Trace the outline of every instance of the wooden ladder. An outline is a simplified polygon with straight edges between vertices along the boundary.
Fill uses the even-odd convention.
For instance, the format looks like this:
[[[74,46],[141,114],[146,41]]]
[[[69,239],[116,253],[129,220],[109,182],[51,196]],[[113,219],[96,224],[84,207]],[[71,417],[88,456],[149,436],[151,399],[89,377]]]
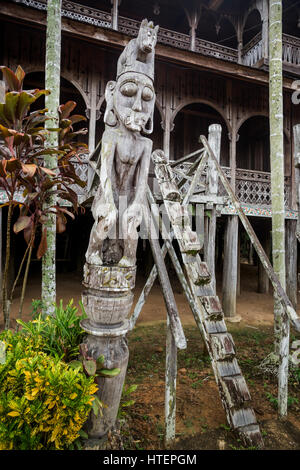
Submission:
[[[163,152],[159,151],[153,153],[154,171],[159,184],[166,211],[172,227],[173,234],[177,240],[180,250],[189,288],[188,297],[197,324],[201,332],[211,359],[212,366],[222,402],[231,428],[236,431],[247,446],[263,447],[263,441],[253,408],[251,406],[251,398],[247,385],[237,361],[235,345],[232,336],[228,333],[221,304],[211,285],[211,276],[206,263],[202,261],[199,252],[201,248],[197,233],[192,230],[188,210],[188,204],[191,197],[197,190],[202,190],[199,180],[208,157],[208,151],[204,148],[196,153],[200,154],[184,178],[190,180],[190,185],[184,199],[176,183],[176,171],[164,156]],[[148,191],[149,202],[153,203],[154,199],[151,200],[151,192]],[[182,163],[181,160],[175,163]]]

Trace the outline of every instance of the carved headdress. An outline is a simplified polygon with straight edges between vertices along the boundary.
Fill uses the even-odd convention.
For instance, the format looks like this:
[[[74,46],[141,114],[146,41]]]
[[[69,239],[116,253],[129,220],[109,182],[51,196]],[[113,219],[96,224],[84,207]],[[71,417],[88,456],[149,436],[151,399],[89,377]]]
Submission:
[[[117,80],[123,73],[130,72],[140,73],[144,74],[154,81],[154,62],[155,48],[159,26],[154,26],[153,22],[148,22],[148,20],[144,19],[141,24],[138,36],[130,41],[119,58],[117,68]]]

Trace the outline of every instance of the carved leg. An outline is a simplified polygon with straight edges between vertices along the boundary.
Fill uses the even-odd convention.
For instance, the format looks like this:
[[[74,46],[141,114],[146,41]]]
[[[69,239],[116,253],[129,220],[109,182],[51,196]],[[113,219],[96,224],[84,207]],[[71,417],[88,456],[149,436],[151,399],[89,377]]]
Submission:
[[[108,237],[110,232],[115,224],[117,215],[114,212],[109,215],[100,219],[94,223],[91,233],[90,238],[88,249],[86,253],[86,260],[89,264],[102,265],[102,252],[103,244],[104,240]]]
[[[124,212],[122,219],[122,230],[124,241],[124,251],[122,259],[119,261],[118,265],[124,267],[135,266],[136,262],[136,253],[138,240],[138,236],[137,227],[140,225],[142,217],[142,212],[141,207],[135,204],[131,206],[128,210]]]

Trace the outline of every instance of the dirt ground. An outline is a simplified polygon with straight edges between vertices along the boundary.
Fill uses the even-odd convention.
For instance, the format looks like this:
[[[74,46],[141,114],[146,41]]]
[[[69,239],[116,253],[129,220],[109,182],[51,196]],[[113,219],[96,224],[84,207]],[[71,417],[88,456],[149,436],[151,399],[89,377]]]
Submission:
[[[233,336],[237,349],[238,360],[249,387],[256,415],[259,422],[267,449],[300,449],[300,392],[299,383],[292,378],[289,391],[289,413],[287,422],[278,421],[276,406],[277,388],[275,379],[261,375],[257,368],[262,359],[272,350],[273,301],[272,292],[268,295],[257,293],[257,268],[247,265],[242,265],[241,276],[241,294],[237,299],[237,314],[243,318],[239,324],[228,323],[228,328]],[[134,330],[128,336],[130,355],[126,382],[127,386],[135,384],[139,387],[122,401],[135,400],[131,407],[123,407],[121,422],[125,423],[122,429],[126,449],[164,449],[164,390],[166,310],[159,284],[155,283]],[[215,449],[244,450],[243,444],[229,429],[221,403],[208,356],[204,349],[202,340],[180,286],[170,274],[181,319],[188,342],[188,349],[178,352],[178,366],[176,416],[176,439],[173,447],[180,450]],[[57,299],[63,299],[65,304],[72,297],[76,305],[80,299],[82,288],[80,275],[68,274],[58,274],[57,287]],[[23,319],[30,320],[31,300],[40,298],[40,277],[30,277],[24,309]],[[146,280],[138,278],[135,299],[136,300]],[[18,299],[14,299],[12,319],[16,318]]]
[[[241,267],[241,294],[237,298],[237,315],[241,316],[242,320],[239,326],[249,325],[260,326],[265,325],[269,325],[273,323],[273,304],[272,289],[270,289],[270,294],[263,294],[257,293],[257,267],[244,264]],[[161,290],[158,282],[156,281],[145,304],[138,320],[137,324],[152,324],[165,319],[167,315]],[[77,306],[81,298],[81,293],[83,289],[81,275],[74,273],[59,273],[57,276],[57,301],[63,299],[64,304],[72,298]],[[194,324],[194,319],[184,294],[178,281],[175,276],[170,275],[181,320],[183,324]],[[41,280],[39,275],[36,274],[29,278],[23,312],[23,320],[30,320],[31,305],[32,299],[41,299]],[[14,320],[18,315],[18,307],[19,303],[20,287],[16,289],[16,291],[13,302],[11,318]],[[134,303],[138,298],[146,280],[137,276],[135,295]],[[217,279],[217,293],[221,299],[221,284],[220,279]],[[0,323],[0,329],[4,324]]]

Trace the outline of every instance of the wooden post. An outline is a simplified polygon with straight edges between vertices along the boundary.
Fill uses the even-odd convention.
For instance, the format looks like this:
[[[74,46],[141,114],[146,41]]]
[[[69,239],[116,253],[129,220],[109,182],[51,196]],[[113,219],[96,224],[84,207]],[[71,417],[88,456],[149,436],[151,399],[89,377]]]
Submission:
[[[238,255],[237,264],[237,296],[240,296],[241,294],[241,252],[240,254],[241,249],[240,244],[241,240],[240,231],[239,229],[238,238],[238,250],[237,257]]]
[[[243,27],[242,22],[240,19],[238,22],[237,29],[237,33],[238,51],[238,63],[241,64],[242,64],[243,59],[242,55],[243,47]]]
[[[286,222],[286,273],[287,277],[286,284],[286,288],[287,294],[293,305],[296,310],[297,304],[297,240],[296,235],[297,221],[287,219]]]
[[[61,60],[61,0],[49,0],[47,4],[47,22],[46,45],[45,78],[45,88],[51,92],[45,99],[45,105],[48,109],[50,119],[45,122],[45,129],[52,128],[57,128],[59,120],[58,109],[60,102],[60,82]],[[54,304],[56,300],[56,215],[52,213],[47,216],[48,221],[44,224],[47,231],[47,250],[42,259],[42,300],[45,314],[54,314]],[[51,132],[46,136],[45,143],[45,148],[52,148],[58,146],[59,140],[57,132]],[[44,155],[44,166],[53,170],[57,167],[57,155]],[[55,206],[57,202],[56,194],[52,194],[45,204],[45,208]]]
[[[4,103],[5,101],[5,81],[1,80],[0,81],[0,103]]]
[[[169,317],[167,317],[167,326],[166,349],[166,353],[165,394],[165,442],[167,447],[173,442],[175,438],[176,420],[176,388],[177,366],[177,349],[172,331],[171,329]]]
[[[269,39],[269,13],[268,0],[263,0],[262,3],[262,56],[265,60],[266,59],[268,58],[269,48],[269,43],[268,45]]]
[[[164,121],[162,124],[163,131],[163,148],[164,152],[168,159],[170,158],[170,135],[173,129],[174,129],[174,125],[171,122],[171,105],[170,101],[171,99],[170,94],[170,90],[168,90],[166,94],[165,116]]]
[[[282,0],[269,0],[269,106],[271,179],[272,217],[272,254],[274,271],[277,275],[284,290],[286,286],[285,251],[285,218],[284,195],[284,127],[283,104],[283,75],[282,52]],[[274,299],[274,318],[275,354],[279,356],[278,387],[278,410],[280,418],[287,416],[288,386],[289,345],[290,327],[287,314],[282,307],[279,299],[275,292]]]
[[[300,220],[299,216],[300,198],[300,124],[293,126],[294,146],[294,155],[295,175],[295,179],[296,199],[298,211],[297,227],[296,231],[296,235],[299,241],[300,241]]]
[[[236,314],[237,279],[238,257],[237,253],[238,247],[238,229],[239,225],[237,216],[228,216],[227,225],[225,234],[224,249],[223,283],[222,288],[222,303],[224,314],[227,320],[233,322],[239,322],[242,318]]]
[[[91,153],[94,151],[95,147],[96,130],[97,112],[97,77],[93,75],[92,86],[91,84],[90,103],[90,107],[87,111],[89,122],[89,127],[88,142],[89,152]]]
[[[117,32],[118,28],[118,8],[121,2],[121,0],[111,0],[112,6],[111,14],[112,16],[112,29],[116,30]]]
[[[95,149],[96,131],[97,113],[99,118],[100,113],[97,109],[97,77],[93,74],[91,87],[90,100],[90,107],[86,111],[87,118],[89,119],[89,123],[88,144],[89,154],[91,155]],[[95,172],[91,165],[88,165],[88,185],[87,190],[90,191],[94,177]]]
[[[196,50],[196,33],[201,14],[201,8],[197,7],[191,12],[186,8],[184,8],[190,28],[190,48],[191,52]]]
[[[214,295],[216,294],[215,258],[216,234],[216,207],[213,203],[209,223],[208,244],[207,251],[207,262],[211,277],[211,285]],[[214,124],[209,126],[208,142],[218,161],[220,163],[221,141],[222,126],[218,124]],[[208,159],[207,181],[208,185],[208,195],[217,196],[218,192],[218,173],[213,161]]]

